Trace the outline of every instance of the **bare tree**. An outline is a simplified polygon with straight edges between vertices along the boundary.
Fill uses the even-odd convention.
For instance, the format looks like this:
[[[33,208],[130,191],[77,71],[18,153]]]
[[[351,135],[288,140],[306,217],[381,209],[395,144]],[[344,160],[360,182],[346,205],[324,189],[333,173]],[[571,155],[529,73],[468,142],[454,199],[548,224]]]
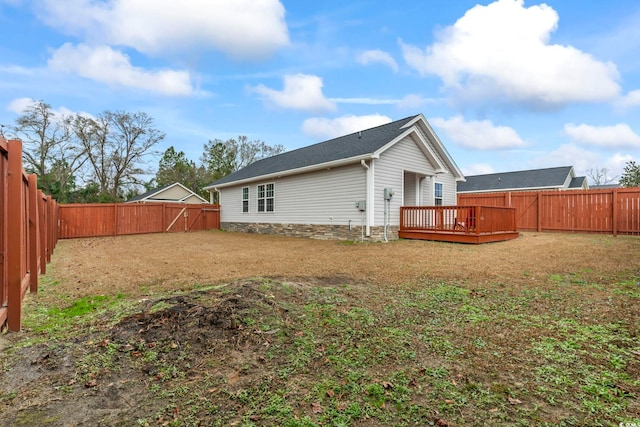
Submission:
[[[73,131],[86,150],[94,182],[98,185],[100,195],[105,199],[119,200],[124,187],[128,185],[141,183],[139,176],[148,172],[145,168],[147,157],[153,153],[152,148],[166,136],[154,127],[153,119],[144,112],[130,113],[118,111],[114,112],[107,111],[94,118],[76,116],[73,122]]]
[[[82,145],[78,144],[70,131],[71,118],[54,112],[49,104],[42,101],[35,101],[26,107],[22,115],[16,120],[15,133],[24,143],[23,155],[25,163],[25,169],[38,175],[40,187],[60,201],[64,202],[73,188],[74,175],[84,164],[86,160],[86,153]]]
[[[600,168],[596,167],[595,169],[591,169],[587,172],[587,176],[590,180],[592,185],[603,185],[610,184],[615,182],[618,176],[609,176],[610,170],[607,168]]]

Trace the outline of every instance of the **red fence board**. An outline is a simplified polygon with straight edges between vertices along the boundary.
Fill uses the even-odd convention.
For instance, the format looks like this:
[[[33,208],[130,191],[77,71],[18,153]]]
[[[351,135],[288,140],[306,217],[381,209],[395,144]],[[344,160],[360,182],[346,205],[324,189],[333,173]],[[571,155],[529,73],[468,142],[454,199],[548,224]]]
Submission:
[[[458,194],[458,204],[466,206],[477,205],[515,207],[517,212],[517,221],[519,230],[540,231],[561,231],[640,235],[640,188],[618,188],[612,189],[524,192],[478,193]]]
[[[74,204],[60,205],[59,238],[95,237],[166,232],[179,232],[218,229],[220,225],[220,205],[206,204],[150,203],[131,204],[115,203],[107,204]]]
[[[49,197],[44,197],[41,191],[37,190],[37,179],[35,175],[27,175],[22,168],[22,143],[18,140],[7,141],[0,137],[0,328],[7,324],[10,331],[19,331],[21,327],[22,300],[27,290],[37,293],[38,283],[38,275],[43,272],[57,239],[57,204]]]

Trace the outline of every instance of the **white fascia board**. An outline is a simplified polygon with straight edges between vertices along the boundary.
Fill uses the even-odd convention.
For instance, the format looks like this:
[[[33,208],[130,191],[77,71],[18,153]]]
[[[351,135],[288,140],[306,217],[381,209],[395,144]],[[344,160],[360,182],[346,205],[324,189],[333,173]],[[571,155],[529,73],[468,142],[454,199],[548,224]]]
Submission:
[[[358,163],[362,160],[366,160],[378,158],[376,154],[367,153],[367,154],[357,156],[309,166],[277,172],[269,174],[247,178],[216,185],[212,185],[202,188],[205,190],[217,190],[222,188],[240,185],[257,181],[266,180],[287,176],[301,174],[321,170],[334,168],[354,163]]]
[[[429,160],[434,167],[435,173],[445,173],[446,171],[445,165],[442,164],[427,142],[424,139],[420,132],[416,128],[412,126],[396,138],[386,144],[374,153],[379,157],[384,152],[408,136],[412,134],[417,136],[421,150]]]
[[[456,179],[460,178],[464,179],[464,175],[456,163],[453,159],[450,154],[429,123],[426,119],[423,114],[419,114],[418,116],[403,126],[404,127],[409,127],[421,123],[426,128],[432,139],[432,141],[439,151],[442,157],[449,166],[454,173]]]

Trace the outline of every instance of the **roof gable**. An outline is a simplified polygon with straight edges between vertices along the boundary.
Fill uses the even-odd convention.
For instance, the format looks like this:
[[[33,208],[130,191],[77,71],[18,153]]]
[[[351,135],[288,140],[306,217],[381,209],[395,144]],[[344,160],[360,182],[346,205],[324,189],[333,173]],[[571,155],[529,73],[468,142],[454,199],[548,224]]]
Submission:
[[[152,189],[144,193],[134,197],[126,201],[128,203],[148,201],[167,201],[169,200],[177,202],[181,202],[191,198],[196,197],[204,203],[208,203],[207,201],[197,194],[180,183],[176,182],[168,185]],[[184,196],[178,200],[173,197],[164,197],[161,195],[174,188],[178,188],[184,192]]]
[[[466,176],[466,182],[459,182],[457,188],[459,193],[466,192],[497,191],[512,190],[566,188],[567,184],[571,183],[575,176],[572,166],[499,173],[470,176]]]
[[[386,124],[280,154],[257,161],[209,185],[204,189],[211,189],[222,186],[235,185],[260,178],[264,179],[304,172],[323,167],[332,167],[357,161],[367,158],[376,158],[388,148],[408,135],[415,133],[424,153],[433,162],[434,167],[442,169],[444,166],[438,157],[417,130],[418,123],[422,123],[427,132],[433,132],[422,115],[418,114]],[[439,140],[435,137],[436,143],[440,145],[445,157],[449,156]],[[462,175],[456,165],[452,170],[457,174]],[[453,160],[449,158],[449,162],[454,165]]]

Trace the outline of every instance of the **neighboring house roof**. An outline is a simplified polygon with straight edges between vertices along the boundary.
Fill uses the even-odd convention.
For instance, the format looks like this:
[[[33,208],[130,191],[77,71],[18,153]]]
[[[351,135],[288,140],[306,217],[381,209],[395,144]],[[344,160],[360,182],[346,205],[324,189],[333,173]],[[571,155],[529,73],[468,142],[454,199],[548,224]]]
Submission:
[[[606,184],[594,185],[590,186],[590,189],[608,189],[621,188],[622,186],[618,183],[613,183],[611,184]]]
[[[172,184],[156,188],[134,197],[126,201],[126,203],[155,202],[165,202],[184,203],[193,198],[199,199],[199,203],[208,203],[208,201],[197,194],[180,183],[177,182]],[[170,190],[176,189],[177,188],[183,189],[181,197],[177,198],[169,193]]]
[[[440,161],[441,157],[458,179],[464,179],[463,175],[423,115],[419,114],[376,127],[364,130],[295,150],[286,152],[257,161],[205,187],[208,190],[229,185],[236,185],[242,182],[248,182],[260,178],[264,179],[306,172],[313,170],[341,165],[378,157],[385,150],[411,133],[416,133],[418,139],[423,138],[423,143],[421,147],[438,172],[445,172],[445,165]],[[434,154],[424,139],[428,139],[431,144],[437,148],[439,156]],[[416,130],[419,126],[423,130]]]
[[[587,182],[585,177],[576,177],[572,166],[559,167],[499,173],[469,176],[466,176],[466,182],[458,182],[457,187],[458,193],[484,192],[499,191],[522,190],[570,189],[588,188]]]

